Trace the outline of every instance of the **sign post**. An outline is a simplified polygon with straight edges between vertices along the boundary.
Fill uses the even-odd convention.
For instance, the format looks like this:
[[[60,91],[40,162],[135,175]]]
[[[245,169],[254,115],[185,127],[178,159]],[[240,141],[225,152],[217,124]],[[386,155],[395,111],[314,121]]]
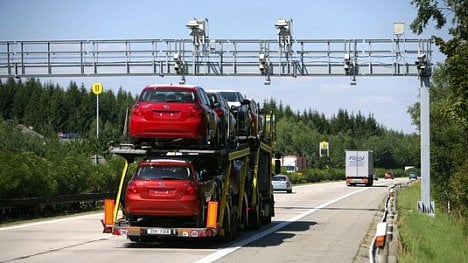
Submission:
[[[96,138],[99,138],[99,96],[102,92],[103,91],[103,87],[101,83],[99,82],[94,82],[92,86],[92,91],[96,96]]]

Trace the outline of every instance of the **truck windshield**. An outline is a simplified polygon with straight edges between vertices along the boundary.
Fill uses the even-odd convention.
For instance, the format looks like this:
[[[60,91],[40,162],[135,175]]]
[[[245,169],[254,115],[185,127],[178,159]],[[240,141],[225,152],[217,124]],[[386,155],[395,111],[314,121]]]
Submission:
[[[139,167],[136,172],[134,177],[138,179],[153,180],[191,180],[192,176],[189,168],[185,166],[175,165],[169,165],[165,166],[157,165],[145,165]]]

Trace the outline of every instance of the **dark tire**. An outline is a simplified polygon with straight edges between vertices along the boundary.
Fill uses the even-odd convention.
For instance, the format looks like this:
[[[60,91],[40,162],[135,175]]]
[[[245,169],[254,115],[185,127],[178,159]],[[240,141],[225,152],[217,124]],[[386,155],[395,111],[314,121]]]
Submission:
[[[216,135],[214,136],[214,140],[212,140],[211,145],[216,149],[218,149],[220,147],[221,141],[220,132],[219,125],[216,130]]]
[[[151,242],[155,240],[155,237],[143,236],[128,236],[128,239],[133,242],[142,243],[147,243]]]
[[[264,221],[263,223],[267,225],[270,224],[271,224],[272,220],[271,221],[271,216],[268,216]]]
[[[292,190],[287,190],[287,193],[292,193]]]
[[[224,146],[227,146],[229,143],[230,139],[228,131],[227,124],[226,127],[223,127],[225,128],[221,130],[223,130],[223,134],[220,140],[220,144]]]
[[[238,217],[236,214],[237,208],[238,210],[237,206],[235,206],[232,208],[231,215],[231,222],[230,226],[231,230],[231,234],[232,240],[235,240],[237,238],[238,224]]]
[[[272,219],[271,221],[272,216],[270,215],[267,216],[262,218],[261,222],[264,224],[269,225],[267,224],[271,224]]]
[[[248,227],[251,229],[258,230],[261,226],[262,225],[260,217],[260,205],[258,202],[256,208],[254,211],[250,211],[249,214],[248,221]]]
[[[133,242],[141,242],[141,241],[140,237],[134,236],[128,236],[128,239]]]
[[[225,213],[223,220],[224,233],[224,237],[220,237],[221,241],[225,243],[227,243],[233,241],[237,236],[237,217],[234,216],[234,214],[233,210],[235,210],[234,206],[230,212],[231,213]]]
[[[208,145],[209,141],[209,132],[208,128],[205,132],[204,136],[200,139],[200,145]]]
[[[263,217],[261,217],[261,222],[264,224],[271,224],[271,219],[273,215],[274,217],[274,203],[273,199],[272,199],[268,201],[269,203],[270,211],[268,211],[268,215]]]

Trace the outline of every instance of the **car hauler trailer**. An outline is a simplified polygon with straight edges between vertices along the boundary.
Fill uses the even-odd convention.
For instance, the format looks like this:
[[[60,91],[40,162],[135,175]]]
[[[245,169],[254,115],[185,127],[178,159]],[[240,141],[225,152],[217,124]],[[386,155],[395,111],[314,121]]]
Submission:
[[[271,168],[272,150],[269,140],[264,140],[257,137],[251,137],[233,149],[203,149],[199,147],[195,147],[188,149],[134,149],[132,145],[122,145],[118,147],[112,148],[111,152],[125,158],[125,162],[116,199],[105,201],[105,212],[103,221],[104,232],[119,235],[126,235],[131,241],[148,241],[154,239],[161,239],[173,237],[210,238],[218,237],[222,241],[228,242],[236,238],[237,230],[246,228],[257,229],[263,224],[269,224],[274,214],[274,201],[271,180],[272,172]],[[216,162],[220,179],[216,187],[220,194],[209,200],[204,200],[204,220],[203,225],[189,226],[179,223],[179,219],[175,218],[171,224],[163,223],[156,221],[150,221],[143,224],[129,220],[125,208],[122,204],[123,186],[129,163],[133,162],[137,158],[151,158],[169,155],[177,157],[187,155],[210,159]],[[238,174],[233,175],[231,171],[234,165],[240,163],[241,167]],[[122,209],[122,217],[118,219],[119,209]]]

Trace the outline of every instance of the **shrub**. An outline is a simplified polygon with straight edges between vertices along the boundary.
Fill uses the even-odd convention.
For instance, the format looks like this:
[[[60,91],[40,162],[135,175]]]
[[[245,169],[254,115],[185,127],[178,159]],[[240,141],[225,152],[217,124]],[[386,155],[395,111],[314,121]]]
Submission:
[[[57,183],[54,176],[53,165],[45,159],[37,156],[31,152],[22,152],[20,153],[10,154],[0,153],[0,161],[2,164],[2,168],[0,171],[0,198],[4,199],[32,197],[49,197],[55,195]]]

